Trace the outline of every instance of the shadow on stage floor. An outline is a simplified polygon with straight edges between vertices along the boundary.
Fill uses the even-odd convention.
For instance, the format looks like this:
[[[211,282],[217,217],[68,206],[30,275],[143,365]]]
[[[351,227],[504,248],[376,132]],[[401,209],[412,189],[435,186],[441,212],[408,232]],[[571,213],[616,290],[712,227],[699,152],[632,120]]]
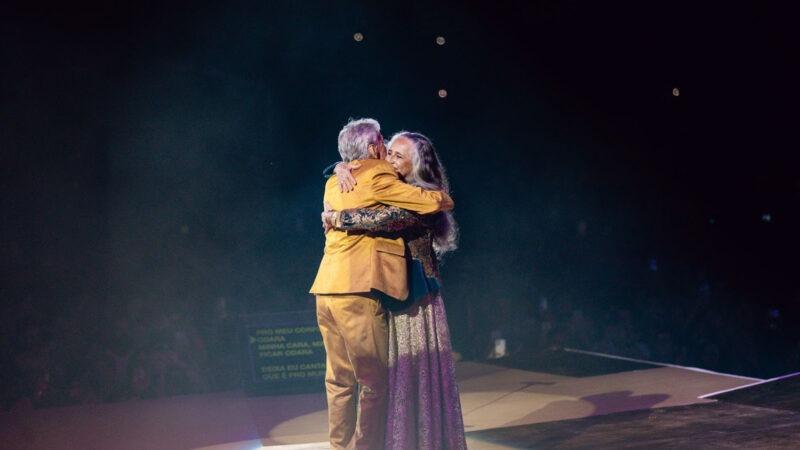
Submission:
[[[797,448],[800,442],[800,414],[790,411],[723,402],[714,403],[630,411],[577,419],[492,429],[468,433],[473,448],[492,448],[497,445],[501,448],[550,449],[559,448],[671,448]]]
[[[763,382],[752,378],[575,351],[556,351],[507,360],[457,363],[456,370],[469,449],[476,450],[519,448],[690,448],[740,446],[783,446],[800,440],[797,379],[787,379],[779,384],[762,383],[739,392],[735,389]],[[0,415],[0,439],[4,448],[148,449],[251,450],[266,448],[303,449],[326,449],[327,414],[322,386],[318,393],[250,397],[243,390],[156,399],[22,411],[5,412]]]

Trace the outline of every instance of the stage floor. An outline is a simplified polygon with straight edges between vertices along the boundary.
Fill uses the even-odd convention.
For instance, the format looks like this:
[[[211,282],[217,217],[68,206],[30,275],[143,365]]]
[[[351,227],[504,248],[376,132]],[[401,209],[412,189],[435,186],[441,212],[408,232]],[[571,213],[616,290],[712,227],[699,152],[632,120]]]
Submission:
[[[300,449],[326,448],[327,426],[324,394],[321,386],[319,394],[249,397],[239,391],[104,404],[54,408],[11,413],[2,412],[0,436],[3,448],[58,449],[160,449],[251,450],[266,447]],[[550,448],[571,442],[578,446],[590,444],[584,440],[575,441],[575,432],[563,427],[576,420],[630,411],[644,411],[630,420],[652,417],[652,411],[670,411],[673,407],[713,403],[717,400],[697,398],[702,395],[750,384],[754,379],[683,368],[634,365],[634,369],[588,376],[564,375],[564,371],[536,371],[476,362],[459,362],[457,372],[469,449]],[[535,427],[550,423],[547,434]],[[546,441],[534,437],[547,435]]]

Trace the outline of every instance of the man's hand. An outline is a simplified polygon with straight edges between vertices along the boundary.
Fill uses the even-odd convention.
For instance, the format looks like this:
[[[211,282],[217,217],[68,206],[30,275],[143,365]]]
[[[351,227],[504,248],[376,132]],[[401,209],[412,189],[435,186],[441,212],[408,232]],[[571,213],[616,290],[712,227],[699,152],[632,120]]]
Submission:
[[[360,163],[353,161],[355,162],[347,163],[341,162],[336,165],[334,169],[334,173],[337,177],[338,184],[342,193],[348,192],[352,191],[357,183],[352,174],[352,170],[360,167]]]

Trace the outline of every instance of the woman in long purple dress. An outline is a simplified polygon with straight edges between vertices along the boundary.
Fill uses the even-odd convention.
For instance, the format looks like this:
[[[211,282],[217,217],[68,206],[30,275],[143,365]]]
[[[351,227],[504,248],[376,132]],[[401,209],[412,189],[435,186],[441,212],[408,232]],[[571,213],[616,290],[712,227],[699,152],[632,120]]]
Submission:
[[[389,398],[385,444],[386,449],[466,449],[462,414],[458,390],[456,383],[449,329],[440,290],[438,262],[442,255],[456,248],[457,227],[451,213],[440,213],[428,216],[420,216],[397,207],[382,207],[375,209],[354,209],[323,214],[323,219],[335,228],[357,232],[386,233],[403,236],[409,257],[410,298],[402,302],[385,299],[384,303],[389,311]],[[427,190],[443,190],[449,193],[449,184],[443,167],[430,140],[419,133],[399,132],[390,139],[387,158],[404,181]]]

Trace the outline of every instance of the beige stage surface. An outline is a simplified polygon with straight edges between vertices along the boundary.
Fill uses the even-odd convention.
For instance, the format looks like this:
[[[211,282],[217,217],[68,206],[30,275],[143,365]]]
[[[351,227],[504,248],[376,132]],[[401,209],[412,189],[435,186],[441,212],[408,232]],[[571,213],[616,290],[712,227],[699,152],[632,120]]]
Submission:
[[[239,391],[104,404],[25,411],[3,412],[0,418],[0,441],[2,448],[27,449],[133,449],[138,450],[159,449],[252,450],[263,448],[304,450],[325,448],[327,424],[324,395],[321,386],[319,394],[249,397]],[[662,367],[588,377],[569,377],[471,362],[459,362],[457,369],[466,432],[585,417],[634,410],[712,402],[697,398],[704,394],[737,387],[757,381],[753,379],[675,367]],[[512,448],[477,441],[467,438],[470,449],[495,449]]]

